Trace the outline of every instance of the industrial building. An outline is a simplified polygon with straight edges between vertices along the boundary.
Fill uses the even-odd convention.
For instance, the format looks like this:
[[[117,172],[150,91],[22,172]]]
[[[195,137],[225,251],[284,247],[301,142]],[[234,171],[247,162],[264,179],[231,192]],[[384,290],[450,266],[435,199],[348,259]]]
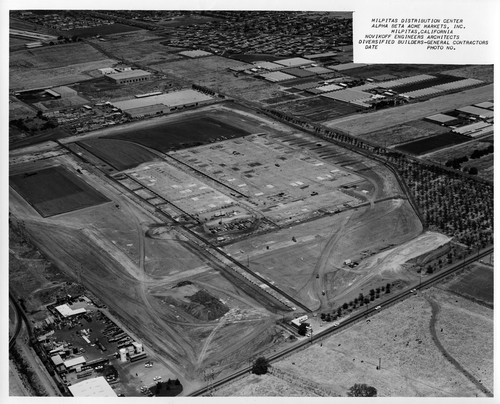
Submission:
[[[137,69],[139,70],[135,70],[125,71],[117,73],[105,74],[105,77],[117,84],[121,84],[141,82],[150,80],[152,77],[151,73],[143,70]]]
[[[442,125],[453,125],[457,123],[458,123],[458,119],[455,117],[445,114],[440,113],[430,116],[429,116],[424,119],[434,123]]]
[[[117,395],[103,376],[98,377],[90,379],[68,386],[71,393],[74,397],[117,397]]]
[[[197,106],[200,104],[206,103],[213,100],[213,97],[191,89],[187,89],[185,90],[175,91],[168,93],[120,101],[112,102],[112,105],[132,117],[141,117],[154,115],[169,112],[181,108]]]

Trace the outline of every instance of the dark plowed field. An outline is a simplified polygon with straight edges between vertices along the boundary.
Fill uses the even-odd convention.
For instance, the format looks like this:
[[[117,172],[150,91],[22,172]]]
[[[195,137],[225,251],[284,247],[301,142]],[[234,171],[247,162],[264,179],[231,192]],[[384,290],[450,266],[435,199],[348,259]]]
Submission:
[[[435,150],[449,146],[460,144],[472,140],[468,137],[449,132],[433,136],[427,138],[411,142],[395,147],[396,150],[398,150],[416,155],[421,155],[429,152]]]
[[[481,265],[477,265],[467,272],[463,274],[461,274],[457,280],[452,282],[448,287],[448,289],[461,295],[467,297],[489,304],[493,304],[493,289],[494,285],[493,278],[493,268]]]
[[[132,168],[144,163],[154,160],[157,157],[151,152],[140,145],[126,141],[114,139],[92,139],[80,142],[78,144],[90,152],[116,169],[120,171]]]
[[[202,116],[179,122],[160,124],[153,127],[147,127],[131,131],[127,131],[119,135],[110,136],[110,138],[131,141],[162,152],[207,144],[211,142],[244,136],[249,134],[249,132],[207,116]]]
[[[24,198],[42,217],[48,217],[101,204],[109,200],[90,186],[67,170],[60,166],[56,166],[42,170],[10,176],[10,186]]]
[[[321,122],[352,114],[362,109],[353,105],[332,100],[321,97],[315,97],[300,101],[296,101],[282,105],[276,108],[277,109],[286,113],[290,113],[299,117],[305,117],[315,122]]]

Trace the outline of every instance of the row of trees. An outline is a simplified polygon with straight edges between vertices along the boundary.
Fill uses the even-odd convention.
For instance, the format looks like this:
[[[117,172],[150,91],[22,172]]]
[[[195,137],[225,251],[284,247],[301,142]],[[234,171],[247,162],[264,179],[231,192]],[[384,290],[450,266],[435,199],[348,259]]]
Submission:
[[[428,226],[455,238],[459,242],[473,248],[483,248],[493,243],[493,185],[486,181],[472,178],[439,165],[421,161],[377,145],[371,144],[346,134],[331,130],[295,117],[289,116],[283,112],[265,109],[265,112],[283,121],[298,125],[307,130],[312,129],[317,136],[326,139],[330,139],[346,148],[355,150],[370,157],[380,156],[376,160],[381,158],[392,165],[398,172],[418,206],[422,218]],[[476,170],[472,169],[471,174],[476,174]]]
[[[335,321],[347,312],[366,305],[378,298],[384,293],[387,294],[391,292],[391,284],[387,283],[386,285],[370,290],[368,295],[366,296],[362,293],[359,294],[358,297],[352,300],[348,303],[346,302],[344,303],[336,309],[333,309],[331,313],[321,313],[320,316],[321,320],[329,322]]]

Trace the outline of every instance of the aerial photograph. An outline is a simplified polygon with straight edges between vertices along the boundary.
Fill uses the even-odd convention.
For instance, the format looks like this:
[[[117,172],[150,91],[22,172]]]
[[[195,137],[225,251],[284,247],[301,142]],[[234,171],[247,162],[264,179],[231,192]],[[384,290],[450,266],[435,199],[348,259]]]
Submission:
[[[494,118],[493,65],[453,64],[368,64],[355,62],[353,47],[354,12],[348,11],[290,11],[17,9],[8,11],[8,242],[8,397],[345,397],[494,397],[493,247],[493,124]]]

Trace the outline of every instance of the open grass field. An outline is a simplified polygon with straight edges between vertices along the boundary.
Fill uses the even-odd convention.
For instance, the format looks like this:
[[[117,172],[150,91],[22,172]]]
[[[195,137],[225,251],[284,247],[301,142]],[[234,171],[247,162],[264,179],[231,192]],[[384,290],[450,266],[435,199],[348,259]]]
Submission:
[[[458,77],[478,79],[489,83],[493,83],[493,65],[471,65],[467,66],[463,66],[459,67],[456,66],[450,70],[446,70],[441,72],[442,74],[453,75]]]
[[[48,217],[101,204],[110,200],[92,188],[83,181],[62,167],[57,166],[38,171],[14,175],[10,177],[10,186],[24,198],[35,209],[44,217]]]
[[[124,59],[133,63],[136,62],[142,65],[147,66],[151,64],[173,60],[181,59],[182,57],[176,54],[183,49],[165,46],[160,43],[166,39],[146,30],[142,30],[134,33],[128,33],[124,35],[115,34],[106,38],[106,41],[91,40],[106,52],[112,54],[117,58]]]
[[[206,115],[203,115],[198,117],[161,125],[144,129],[137,129],[133,131],[125,131],[118,135],[114,135],[113,138],[130,141],[164,152],[169,150],[203,144],[219,140],[243,136],[248,134],[247,131],[218,120]]]
[[[449,128],[445,127],[421,120],[410,122],[390,128],[364,134],[359,137],[386,147],[418,139],[432,136],[444,133],[449,132]]]
[[[395,149],[412,154],[417,155],[421,155],[437,149],[440,149],[470,141],[469,137],[449,132],[436,135],[406,143],[395,147]]]
[[[478,159],[470,160],[462,165],[462,167],[468,168],[472,167],[476,167],[478,170],[478,176],[488,180],[493,181],[494,179],[494,154],[489,154]]]
[[[456,293],[466,298],[471,298],[472,300],[482,302],[493,307],[494,281],[493,267],[484,264],[476,263],[459,274],[446,284],[446,289]]]
[[[80,42],[74,43],[14,52],[10,54],[9,67],[10,80],[9,88],[14,89],[25,89],[41,87],[47,87],[72,83],[92,78],[91,72],[100,68],[111,67],[117,62],[113,59],[110,59],[98,51],[88,44]]]
[[[266,388],[266,395],[287,395],[287,387],[296,392],[296,386],[306,385],[330,391],[332,396],[347,396],[347,390],[356,383],[365,383],[376,388],[379,397],[467,397],[484,396],[483,392],[463,372],[463,368],[479,383],[491,391],[493,387],[493,311],[466,300],[436,289],[431,289],[394,305],[373,316],[367,321],[360,322],[301,351],[271,365],[282,375],[286,375],[287,386],[273,375],[260,376],[258,382],[255,376],[248,376],[215,392],[219,396],[263,393],[256,383]],[[446,359],[445,354],[457,361],[459,367]],[[302,395],[311,397],[310,388]],[[380,358],[381,369],[377,370]]]
[[[120,33],[131,32],[141,30],[141,28],[136,27],[118,23],[108,25],[103,25],[94,27],[86,28],[81,28],[64,31],[67,36],[76,36],[84,38],[99,35],[107,35]]]
[[[111,67],[116,64],[116,60],[103,58],[97,61],[84,62],[62,67],[49,67],[42,69],[19,69],[15,68],[10,70],[10,75],[9,88],[13,90],[19,90],[44,87],[45,88],[69,84],[94,78],[96,70],[102,68]]]
[[[276,109],[285,113],[292,114],[293,116],[304,117],[313,121],[314,122],[322,122],[352,114],[361,110],[362,108],[354,106],[355,105],[340,102],[323,97],[317,96],[319,97],[313,97],[303,100],[299,100],[277,106]]]
[[[325,125],[334,129],[339,129],[356,136],[392,127],[413,121],[421,119],[434,114],[451,110],[467,105],[478,103],[493,98],[493,85],[486,85],[484,86],[462,91],[458,93],[441,96],[422,102],[414,103],[389,109],[377,111],[365,114],[336,119],[325,122]]]
[[[91,139],[77,143],[93,154],[106,162],[119,171],[137,167],[138,165],[155,160],[156,156],[152,152],[137,144],[131,142],[114,139]]]

